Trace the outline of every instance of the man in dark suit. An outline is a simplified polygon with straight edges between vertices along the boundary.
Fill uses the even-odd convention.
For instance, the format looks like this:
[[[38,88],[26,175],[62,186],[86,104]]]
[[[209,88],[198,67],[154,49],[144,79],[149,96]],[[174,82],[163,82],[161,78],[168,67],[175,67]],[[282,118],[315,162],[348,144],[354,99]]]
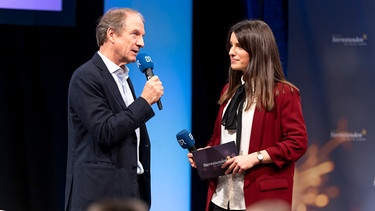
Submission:
[[[164,89],[158,77],[154,76],[147,80],[140,96],[136,97],[132,84],[128,75],[129,70],[125,65],[136,61],[136,57],[139,51],[144,45],[143,37],[145,33],[143,16],[137,11],[127,8],[115,8],[107,11],[99,20],[96,30],[96,36],[99,49],[89,61],[77,68],[73,74],[69,85],[68,100],[68,150],[65,201],[65,211],[85,211],[92,202],[107,198],[136,198],[144,201],[151,207],[150,172],[150,142],[145,123],[155,115],[151,106],[159,100],[164,93]]]

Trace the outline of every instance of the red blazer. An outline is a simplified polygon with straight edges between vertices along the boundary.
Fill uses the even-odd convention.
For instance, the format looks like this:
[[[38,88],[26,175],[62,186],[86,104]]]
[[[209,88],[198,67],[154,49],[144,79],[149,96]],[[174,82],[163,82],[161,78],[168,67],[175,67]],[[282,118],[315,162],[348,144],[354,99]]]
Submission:
[[[268,112],[264,110],[255,110],[250,139],[249,154],[256,151],[266,150],[275,163],[257,165],[247,171],[245,175],[244,188],[245,203],[247,207],[262,200],[269,199],[280,199],[285,201],[291,206],[292,202],[293,184],[295,162],[306,152],[307,146],[307,133],[300,100],[300,93],[294,89],[292,93],[288,84],[279,83],[275,89],[275,93],[277,89],[279,93],[275,98],[275,107],[272,111]],[[220,144],[221,130],[221,121],[225,105],[221,105],[216,119],[213,134],[207,145],[212,146]],[[217,184],[217,179],[210,179],[208,189],[206,205],[206,211],[208,211],[209,205]],[[228,84],[223,87],[222,93],[227,89]]]

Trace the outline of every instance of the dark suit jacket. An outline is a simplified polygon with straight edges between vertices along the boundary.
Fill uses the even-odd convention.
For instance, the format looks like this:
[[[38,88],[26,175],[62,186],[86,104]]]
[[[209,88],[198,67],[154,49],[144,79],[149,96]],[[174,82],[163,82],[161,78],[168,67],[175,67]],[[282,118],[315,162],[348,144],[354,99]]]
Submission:
[[[307,147],[307,133],[301,106],[300,95],[297,90],[291,91],[289,86],[280,82],[274,90],[279,93],[275,98],[275,107],[272,111],[268,112],[264,110],[255,110],[254,115],[250,139],[251,139],[248,153],[250,153],[266,149],[274,163],[257,165],[247,171],[245,175],[244,188],[245,203],[247,207],[257,202],[268,199],[273,200],[283,200],[290,205],[292,204],[293,183],[295,163],[306,151]],[[216,120],[213,134],[207,145],[212,146],[220,144],[221,130],[221,122],[223,111],[225,105],[221,105]],[[208,195],[206,206],[206,211],[208,211],[210,201],[215,191],[217,183],[216,178],[209,181]],[[227,85],[223,88],[222,93],[227,89]]]
[[[73,74],[69,85],[68,102],[68,150],[65,199],[65,210],[76,211],[86,211],[88,205],[97,200],[108,197],[113,198],[136,197],[138,193],[137,185],[139,182],[141,198],[151,206],[150,179],[150,142],[145,122],[154,116],[154,111],[144,98],[135,98],[134,102],[127,108],[124,102],[115,81],[99,55],[95,53],[91,60],[79,67]],[[140,159],[145,171],[138,179],[137,172],[137,162],[136,158],[137,148],[137,140],[134,130],[140,127]],[[134,96],[134,89],[130,82],[131,88]]]

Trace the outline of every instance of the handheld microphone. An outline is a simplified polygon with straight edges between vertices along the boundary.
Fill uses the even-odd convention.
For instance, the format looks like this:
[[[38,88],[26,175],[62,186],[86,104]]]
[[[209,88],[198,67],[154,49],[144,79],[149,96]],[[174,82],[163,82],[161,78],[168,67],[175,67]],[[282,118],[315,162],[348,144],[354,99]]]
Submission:
[[[145,74],[147,80],[148,80],[153,76],[154,76],[153,70],[154,66],[153,62],[150,56],[144,53],[141,53],[137,55],[136,60],[137,65],[141,72]],[[157,103],[159,110],[162,110],[163,107],[160,98],[157,102]]]
[[[182,148],[190,150],[189,151],[189,152],[196,151],[196,147],[193,145],[195,145],[195,141],[192,134],[187,130],[185,129],[177,133],[176,137],[178,142]]]

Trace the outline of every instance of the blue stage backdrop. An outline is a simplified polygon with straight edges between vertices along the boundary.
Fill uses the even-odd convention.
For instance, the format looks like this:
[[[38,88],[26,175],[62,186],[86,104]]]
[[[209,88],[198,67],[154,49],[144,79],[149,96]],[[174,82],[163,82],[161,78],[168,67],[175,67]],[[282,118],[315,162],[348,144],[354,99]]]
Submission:
[[[309,147],[307,153],[297,165],[294,206],[295,211],[334,211],[338,210],[353,211],[366,211],[375,210],[375,170],[374,166],[375,156],[375,114],[374,110],[375,106],[375,46],[373,42],[375,35],[375,2],[371,0],[333,0],[329,1],[319,0],[312,1],[308,0],[294,1],[289,0],[289,54],[288,73],[289,79],[301,89],[303,107],[309,135]]]
[[[188,152],[179,145],[176,138],[176,134],[184,129],[191,130],[191,117],[192,87],[191,83],[192,73],[191,67],[192,59],[191,53],[192,45],[192,0],[181,0],[177,1],[167,0],[152,1],[148,0],[106,0],[104,7],[107,10],[112,7],[130,7],[139,10],[144,16],[146,21],[145,26],[146,33],[145,40],[145,46],[140,53],[147,53],[152,59],[154,63],[154,74],[159,76],[163,83],[165,93],[161,99],[163,106],[163,110],[158,110],[157,104],[153,105],[156,116],[147,123],[151,139],[151,158],[152,202],[151,211],[173,210],[186,211],[190,211],[190,190],[191,186],[190,177],[191,169],[186,156]],[[130,74],[139,97],[146,79],[145,75],[141,73],[136,64],[129,64]]]

